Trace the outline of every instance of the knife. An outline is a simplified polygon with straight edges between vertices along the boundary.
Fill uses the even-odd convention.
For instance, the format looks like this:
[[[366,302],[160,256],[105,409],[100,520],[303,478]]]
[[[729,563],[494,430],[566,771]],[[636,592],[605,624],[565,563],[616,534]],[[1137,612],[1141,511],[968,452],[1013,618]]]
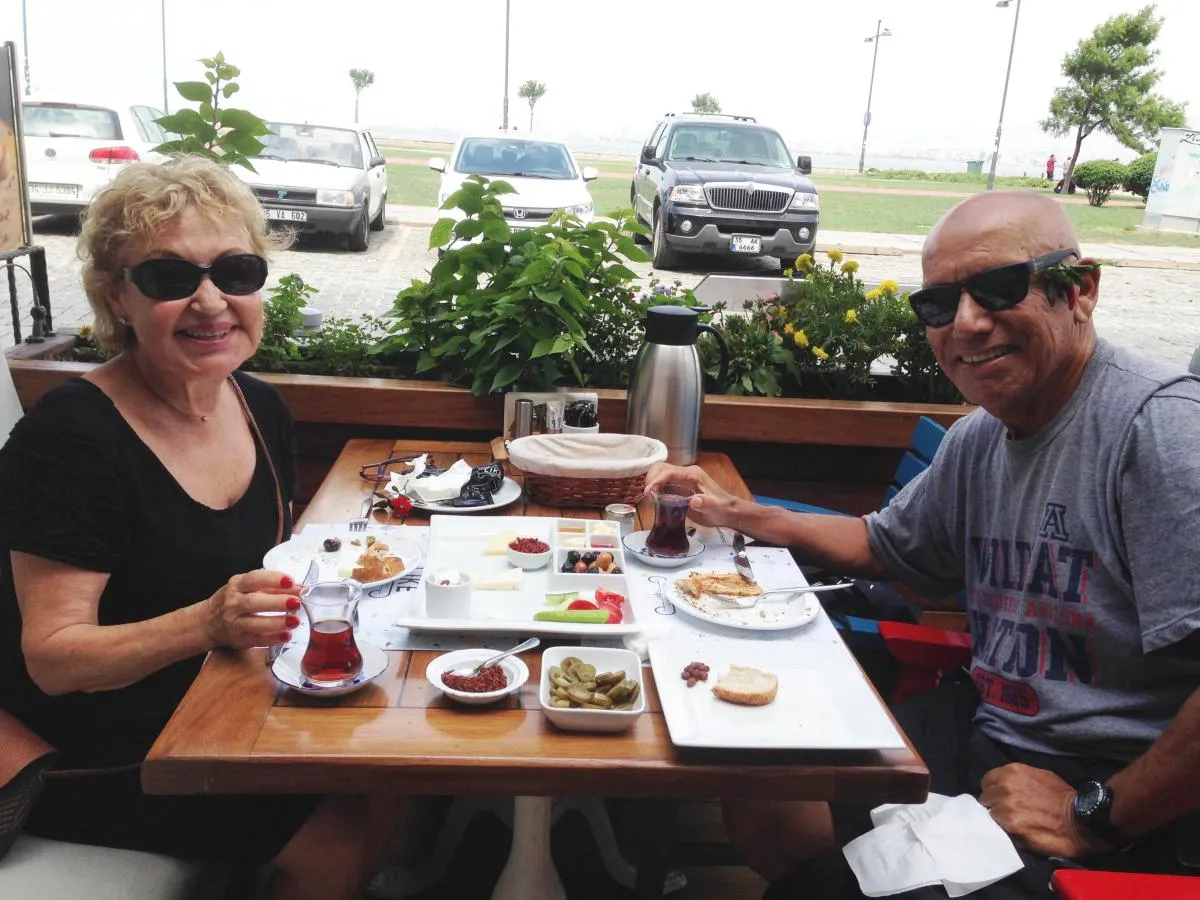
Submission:
[[[316,559],[312,559],[302,583],[302,587],[309,587],[317,583],[319,576],[319,565]],[[282,652],[284,645],[272,643],[267,645],[266,662],[267,667],[271,667]]]
[[[755,581],[746,551],[745,538],[740,532],[735,532],[733,539],[734,557],[734,564],[736,569],[743,578],[749,582]]]

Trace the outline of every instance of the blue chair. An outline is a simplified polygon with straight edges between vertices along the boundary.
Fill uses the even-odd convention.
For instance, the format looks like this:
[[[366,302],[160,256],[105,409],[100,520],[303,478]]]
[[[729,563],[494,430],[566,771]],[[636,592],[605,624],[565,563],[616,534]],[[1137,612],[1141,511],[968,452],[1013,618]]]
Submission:
[[[913,480],[930,465],[946,433],[946,429],[931,418],[922,416],[916,426],[881,504],[881,508],[887,506],[903,487]],[[877,619],[848,615],[836,617],[835,623],[850,646],[855,649],[863,648],[880,649],[884,644]],[[755,502],[765,505],[782,507],[801,513],[850,516],[851,514],[812,504],[760,495],[754,495]]]

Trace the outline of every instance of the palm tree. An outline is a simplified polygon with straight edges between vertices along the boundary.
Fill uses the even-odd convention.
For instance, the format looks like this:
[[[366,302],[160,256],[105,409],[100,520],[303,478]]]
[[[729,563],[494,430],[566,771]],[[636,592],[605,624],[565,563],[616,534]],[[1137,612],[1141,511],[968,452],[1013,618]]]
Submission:
[[[519,89],[519,97],[527,101],[530,108],[530,130],[532,133],[533,127],[533,118],[534,108],[536,104],[544,95],[546,91],[546,86],[542,83],[535,80],[527,80]]]
[[[373,72],[367,69],[355,68],[350,70],[349,74],[353,82],[355,90],[355,104],[354,121],[357,125],[359,114],[359,96],[362,90],[372,85],[375,80],[375,76]]]

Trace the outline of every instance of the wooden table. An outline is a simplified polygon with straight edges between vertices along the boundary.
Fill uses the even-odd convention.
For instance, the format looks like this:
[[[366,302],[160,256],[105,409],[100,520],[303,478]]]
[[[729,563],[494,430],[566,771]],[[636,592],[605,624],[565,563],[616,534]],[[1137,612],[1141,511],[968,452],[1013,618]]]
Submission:
[[[475,795],[700,798],[728,797],[824,800],[855,803],[920,802],[928,795],[928,771],[912,747],[896,751],[750,753],[680,751],[672,745],[648,668],[644,670],[648,710],[627,734],[601,736],[560,732],[544,718],[539,707],[540,653],[526,654],[531,676],[524,688],[501,705],[475,708],[459,707],[428,687],[423,671],[436,652],[391,651],[388,669],[372,685],[338,700],[313,699],[281,687],[265,668],[263,651],[213,652],[142,766],[144,788],[151,793],[326,793],[388,790],[413,795]],[[460,457],[475,465],[493,458],[488,444],[463,442],[352,440],[347,444],[298,524],[340,522],[356,516],[373,483],[360,478],[359,466],[393,456],[412,456],[428,450],[441,467]],[[698,463],[726,488],[748,497],[747,487],[725,454],[702,453]],[[498,514],[598,518],[602,510],[547,508],[524,497]],[[408,524],[426,524],[426,517],[417,513]]]

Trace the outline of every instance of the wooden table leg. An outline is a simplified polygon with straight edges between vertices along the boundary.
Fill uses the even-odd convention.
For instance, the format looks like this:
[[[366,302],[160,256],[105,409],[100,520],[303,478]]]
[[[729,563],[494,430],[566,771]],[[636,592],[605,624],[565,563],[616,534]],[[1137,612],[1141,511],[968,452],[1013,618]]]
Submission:
[[[642,818],[635,893],[639,900],[662,900],[667,877],[668,854],[675,841],[679,801],[668,799],[656,799],[651,801],[643,801],[645,810]]]
[[[492,900],[528,900],[533,897],[542,900],[566,900],[566,894],[552,860],[550,849],[550,830],[552,814],[552,798],[519,796],[514,798],[512,845],[509,858],[492,894]]]

